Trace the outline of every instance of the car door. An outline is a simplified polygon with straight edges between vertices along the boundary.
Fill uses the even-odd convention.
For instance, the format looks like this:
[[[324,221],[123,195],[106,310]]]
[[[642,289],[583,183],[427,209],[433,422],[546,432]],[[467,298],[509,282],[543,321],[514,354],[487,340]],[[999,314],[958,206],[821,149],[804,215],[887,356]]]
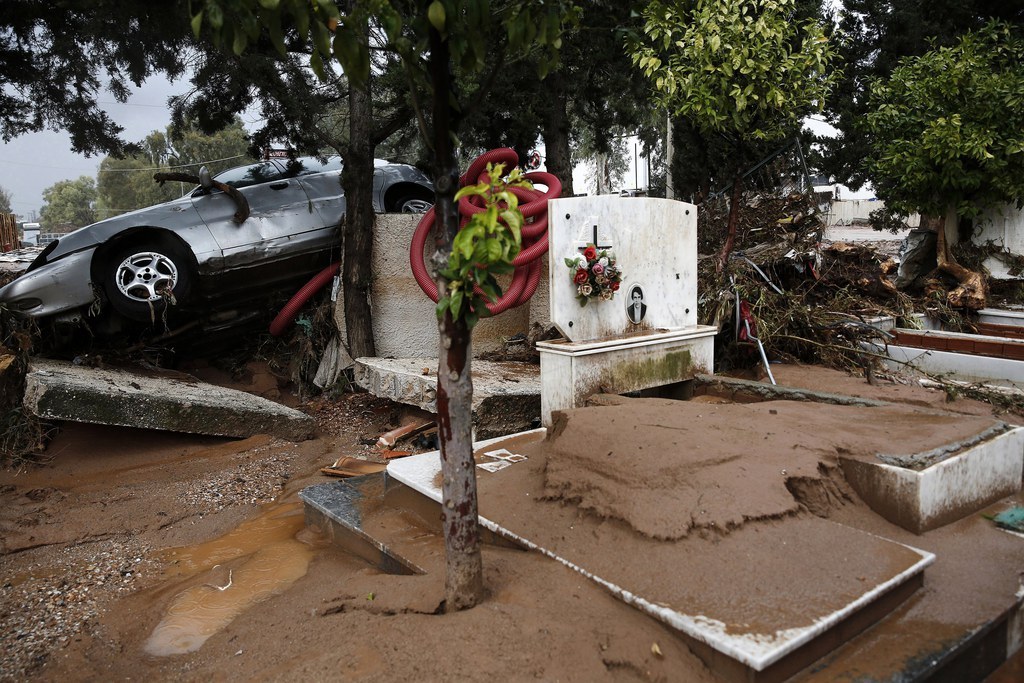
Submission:
[[[341,174],[344,166],[339,156],[331,156],[322,162],[316,159],[304,158],[302,167],[298,171],[296,176],[306,191],[315,211],[319,213],[323,226],[339,226],[346,212],[346,200],[341,183]]]
[[[319,214],[313,209],[308,196],[296,177],[288,175],[286,168],[274,160],[230,170],[218,175],[215,180],[234,186],[248,201],[250,213],[247,219],[239,224],[233,219],[238,207],[229,196],[218,190],[208,192],[197,190],[192,199],[193,205],[209,228],[222,251],[224,268],[239,267],[262,261],[273,261],[291,256],[296,244],[303,241],[304,235],[322,227]]]

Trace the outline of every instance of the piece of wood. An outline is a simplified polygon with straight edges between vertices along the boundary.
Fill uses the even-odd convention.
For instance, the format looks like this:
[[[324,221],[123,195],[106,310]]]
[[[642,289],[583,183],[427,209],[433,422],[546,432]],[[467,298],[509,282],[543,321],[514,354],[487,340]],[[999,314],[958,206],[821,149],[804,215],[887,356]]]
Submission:
[[[377,443],[378,447],[390,449],[400,439],[420,433],[435,425],[434,421],[424,420],[420,420],[391,430],[380,436]]]
[[[321,468],[321,472],[329,476],[343,477],[352,477],[378,473],[385,470],[387,466],[382,463],[376,463],[346,456],[343,456],[335,461],[331,466]]]

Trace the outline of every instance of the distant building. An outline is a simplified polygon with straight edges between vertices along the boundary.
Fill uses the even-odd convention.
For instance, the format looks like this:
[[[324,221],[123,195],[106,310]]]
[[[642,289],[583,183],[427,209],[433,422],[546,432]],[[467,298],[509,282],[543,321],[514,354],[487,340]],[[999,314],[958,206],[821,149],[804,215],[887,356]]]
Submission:
[[[39,222],[27,222],[22,224],[22,243],[26,246],[35,246],[39,244],[39,240],[41,229]]]

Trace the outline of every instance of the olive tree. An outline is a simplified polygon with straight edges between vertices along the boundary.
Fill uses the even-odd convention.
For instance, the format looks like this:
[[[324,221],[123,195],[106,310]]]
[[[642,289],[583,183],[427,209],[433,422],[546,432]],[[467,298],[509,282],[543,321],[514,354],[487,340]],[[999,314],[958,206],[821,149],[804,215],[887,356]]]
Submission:
[[[674,115],[684,116],[703,133],[720,136],[737,151],[735,157],[741,159],[744,148],[754,143],[778,140],[789,133],[808,114],[821,108],[835,74],[827,69],[833,54],[821,24],[815,20],[796,21],[796,0],[653,0],[643,11],[645,23],[642,35],[631,45],[634,63],[653,85],[656,99]],[[734,244],[742,186],[742,168],[738,163],[732,175],[731,201],[726,238],[718,258],[718,270],[723,269]]]
[[[59,181],[42,192],[44,203],[40,213],[40,222],[43,229],[49,231],[62,225],[69,225],[76,228],[90,224],[96,220],[95,204],[97,197],[95,182],[92,177],[83,175],[76,179]]]
[[[435,212],[437,223],[436,251],[433,258],[439,293],[443,294],[438,310],[439,350],[437,405],[441,446],[443,513],[447,559],[446,610],[469,608],[482,599],[483,585],[479,539],[475,469],[472,453],[470,343],[473,324],[486,312],[484,297],[465,295],[466,277],[489,283],[488,271],[501,272],[518,247],[514,204],[499,211],[495,205],[473,223],[475,237],[452,249],[460,224],[455,200],[460,179],[456,159],[459,125],[471,103],[452,74],[454,65],[467,74],[482,74],[482,84],[500,84],[500,69],[507,54],[534,53],[542,78],[557,58],[564,23],[576,16],[570,0],[420,0],[352,0],[342,3],[328,0],[204,0],[192,22],[197,35],[206,27],[212,39],[240,54],[259,41],[269,40],[284,52],[283,27],[296,31],[290,35],[315,46],[309,63],[313,72],[326,77],[328,63],[339,63],[351,83],[364,85],[370,77],[370,50],[387,50],[399,55],[409,80],[411,95],[426,91],[426,100],[416,99],[416,116],[422,136],[434,160]],[[379,28],[383,40],[371,44],[369,27]],[[487,97],[487,88],[474,90],[471,102]],[[502,213],[510,214],[503,229],[492,219]],[[500,183],[492,190],[511,197]],[[504,52],[495,59],[488,59],[494,49]]]
[[[888,209],[904,215],[919,211],[922,215],[973,217],[985,208],[1002,203],[1024,201],[1024,39],[1019,28],[993,21],[977,32],[966,33],[954,46],[936,48],[920,56],[902,60],[889,77],[873,82],[866,124],[873,141],[868,159],[869,178]],[[963,268],[949,254],[943,217],[938,224],[938,262],[941,269],[958,279],[961,285],[949,294],[949,304],[976,309],[985,306],[985,284],[982,275]]]
[[[205,165],[212,175],[232,167],[244,164],[252,160],[248,153],[249,146],[241,119],[236,117],[232,125],[211,135],[205,135],[195,125],[169,126],[163,131],[154,131],[134,147],[139,151],[126,155],[109,155],[102,160],[98,171],[96,211],[100,218],[106,218],[176,198],[192,190],[192,186],[178,183],[155,183],[153,177],[155,171],[175,171],[195,173]]]

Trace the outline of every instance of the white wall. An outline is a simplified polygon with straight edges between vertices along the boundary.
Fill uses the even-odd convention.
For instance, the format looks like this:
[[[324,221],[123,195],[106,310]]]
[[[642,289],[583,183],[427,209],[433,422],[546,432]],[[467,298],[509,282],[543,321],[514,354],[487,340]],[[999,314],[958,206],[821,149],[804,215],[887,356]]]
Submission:
[[[851,200],[834,200],[831,205],[829,220],[829,225],[841,225],[868,224],[870,212],[884,207],[884,201],[872,199],[853,199]],[[920,222],[918,214],[912,214],[907,221],[908,228],[918,227]]]
[[[421,216],[406,214],[384,214],[377,216],[374,231],[372,300],[374,340],[378,357],[394,358],[436,358],[438,354],[438,335],[434,304],[422,291],[412,275],[409,262],[409,249],[414,231]],[[545,268],[538,291],[528,303],[497,316],[483,320],[473,329],[472,352],[474,356],[501,349],[504,339],[521,332],[527,333],[532,319],[546,324],[549,319]],[[345,339],[343,292],[340,291],[335,311],[335,322]],[[429,237],[427,244],[428,258],[434,242]]]
[[[1024,211],[1011,204],[985,211],[974,221],[976,228],[971,241],[981,246],[990,241],[1014,254],[1024,255]],[[1000,260],[991,256],[985,262],[985,266],[995,278],[1012,278],[1006,265]]]

